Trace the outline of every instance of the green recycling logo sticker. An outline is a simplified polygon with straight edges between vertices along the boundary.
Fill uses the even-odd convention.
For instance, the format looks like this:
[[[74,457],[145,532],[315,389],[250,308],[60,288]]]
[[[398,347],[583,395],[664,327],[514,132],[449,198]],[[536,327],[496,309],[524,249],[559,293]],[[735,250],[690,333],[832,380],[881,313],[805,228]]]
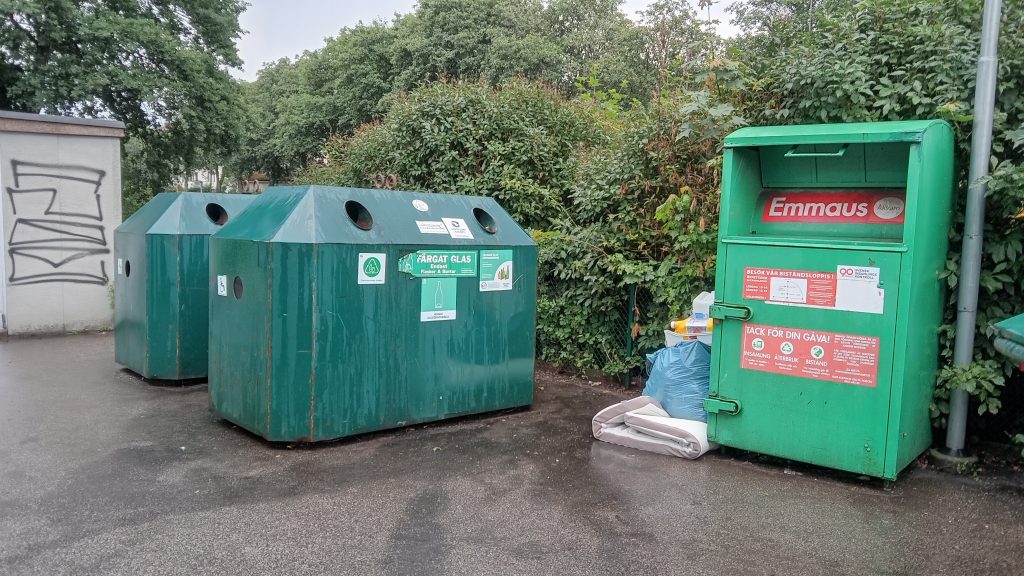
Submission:
[[[359,253],[358,258],[358,284],[384,284],[386,273],[385,267],[386,261],[386,254],[382,253]]]
[[[382,267],[379,259],[375,257],[368,257],[363,263],[363,272],[367,277],[372,278],[376,277],[381,271]]]
[[[785,340],[780,346],[780,350],[783,354],[788,355],[792,354],[794,350],[794,347],[792,343]]]
[[[816,359],[820,359],[824,356],[825,352],[824,347],[816,345],[811,348],[811,355]]]

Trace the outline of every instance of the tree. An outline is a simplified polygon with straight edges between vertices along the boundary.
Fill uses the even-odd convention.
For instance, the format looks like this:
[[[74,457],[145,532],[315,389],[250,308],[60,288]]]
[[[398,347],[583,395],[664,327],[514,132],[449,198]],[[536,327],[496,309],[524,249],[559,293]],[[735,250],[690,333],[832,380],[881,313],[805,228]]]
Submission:
[[[146,185],[151,191],[168,183],[175,171],[193,169],[204,155],[222,156],[234,148],[241,121],[238,87],[227,71],[241,64],[234,41],[242,34],[237,19],[245,4],[240,0],[98,0],[93,2],[12,0],[0,0],[0,108],[111,118],[125,122],[128,141],[138,139],[146,145],[137,150],[145,165]]]
[[[662,97],[673,88],[670,84],[694,84],[697,74],[705,70],[721,48],[721,40],[707,22],[700,20],[687,0],[658,0],[637,14],[638,21],[619,30],[606,53],[600,55],[595,62],[593,72],[610,88],[614,88],[629,97],[645,102]]]
[[[317,156],[325,140],[334,133],[351,133],[357,126],[381,116],[386,108],[386,99],[393,89],[392,54],[396,29],[380,22],[342,29],[336,37],[328,38],[323,48],[306,52],[295,60],[285,58],[264,67],[254,82],[243,84],[243,99],[247,113],[240,150],[234,161],[236,171],[244,173],[253,171],[262,172],[276,183],[303,168]]]
[[[308,89],[322,99],[323,106],[321,114],[330,119],[329,131],[349,133],[361,124],[382,116],[386,110],[385,97],[392,92],[394,68],[392,62],[392,53],[395,47],[396,29],[382,22],[374,22],[340,30],[338,36],[328,39],[323,48],[306,56],[307,63],[304,69],[305,82]]]
[[[749,65],[754,66],[764,63],[779,51],[800,44],[803,38],[814,35],[826,22],[854,11],[855,3],[847,0],[740,0],[729,5],[727,9],[733,16],[733,22],[743,33],[735,42],[750,59]]]
[[[395,90],[408,91],[422,83],[443,79],[476,81],[483,78],[494,84],[519,76],[532,79],[555,80],[561,57],[559,46],[544,33],[544,21],[539,17],[545,10],[540,0],[421,0],[415,13],[397,18],[394,25],[397,31],[397,42],[393,56],[393,64],[396,75]]]
[[[242,84],[244,108],[246,114],[243,141],[234,160],[236,170],[243,173],[253,171],[263,172],[275,183],[305,165],[318,151],[326,130],[315,127],[324,117],[317,98],[306,90],[300,63],[286,58],[264,66],[255,82]]]
[[[544,19],[549,38],[561,48],[564,58],[559,77],[559,85],[564,92],[572,94],[576,81],[593,73],[602,56],[612,52],[617,43],[631,27],[630,20],[619,10],[623,0],[552,0],[544,12]]]

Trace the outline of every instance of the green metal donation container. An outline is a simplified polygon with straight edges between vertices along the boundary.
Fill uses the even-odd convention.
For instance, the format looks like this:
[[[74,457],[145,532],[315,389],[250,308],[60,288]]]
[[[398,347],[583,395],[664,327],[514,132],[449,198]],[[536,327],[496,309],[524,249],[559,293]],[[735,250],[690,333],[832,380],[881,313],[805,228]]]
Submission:
[[[314,186],[273,188],[211,238],[210,355],[210,404],[218,415],[272,441],[318,441],[457,416],[532,404],[536,305],[536,244],[492,198]]]
[[[943,313],[945,281],[942,277],[948,244],[953,179],[953,139],[950,127],[942,121],[903,122],[744,128],[726,137],[715,296],[711,314],[716,321],[709,397],[706,401],[709,440],[728,446],[891,480],[931,444],[929,413],[938,363],[938,332]]]
[[[994,343],[996,350],[1018,365],[1021,370],[1024,370],[1024,314],[1001,321],[995,325],[996,335]]]
[[[146,378],[168,380],[185,380],[205,377],[207,373],[208,304],[209,269],[208,262],[209,236],[250,204],[255,197],[250,195],[182,192],[159,194],[120,225],[114,232],[114,248],[116,271],[114,286],[115,316],[115,361]]]

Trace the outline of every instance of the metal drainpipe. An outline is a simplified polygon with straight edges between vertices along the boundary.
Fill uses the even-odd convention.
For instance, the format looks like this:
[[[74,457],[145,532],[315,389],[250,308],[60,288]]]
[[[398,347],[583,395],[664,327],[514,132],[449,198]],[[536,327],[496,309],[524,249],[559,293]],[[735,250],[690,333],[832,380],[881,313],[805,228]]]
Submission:
[[[973,362],[979,286],[982,258],[985,199],[991,150],[995,95],[997,78],[997,56],[1002,0],[984,0],[980,54],[977,66],[970,163],[960,273],[958,285],[958,308],[953,362],[957,367]],[[959,387],[951,392],[945,451],[952,456],[961,456],[965,445],[968,393]]]

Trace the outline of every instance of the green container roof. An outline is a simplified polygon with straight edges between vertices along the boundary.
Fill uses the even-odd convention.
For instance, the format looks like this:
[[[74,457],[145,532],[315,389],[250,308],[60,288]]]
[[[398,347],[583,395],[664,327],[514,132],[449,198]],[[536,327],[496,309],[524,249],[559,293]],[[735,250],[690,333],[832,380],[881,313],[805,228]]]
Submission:
[[[253,195],[238,194],[186,192],[164,192],[157,195],[120,225],[115,231],[120,234],[198,235],[210,235],[220,230],[222,226],[244,211],[258,197]]]
[[[725,147],[738,147],[805,144],[854,143],[920,142],[927,131],[943,126],[948,126],[943,120],[933,120],[857,123],[775,126],[742,128],[725,137]]]
[[[1024,313],[1002,321],[994,325],[997,332],[1002,338],[1016,343],[1020,345],[1024,345]]]
[[[252,208],[227,224],[216,234],[217,238],[282,243],[346,244],[485,245],[534,245],[533,241],[494,199],[488,197],[319,186],[270,187],[252,204]],[[444,223],[459,220],[453,225],[464,228],[464,232],[452,232]]]

